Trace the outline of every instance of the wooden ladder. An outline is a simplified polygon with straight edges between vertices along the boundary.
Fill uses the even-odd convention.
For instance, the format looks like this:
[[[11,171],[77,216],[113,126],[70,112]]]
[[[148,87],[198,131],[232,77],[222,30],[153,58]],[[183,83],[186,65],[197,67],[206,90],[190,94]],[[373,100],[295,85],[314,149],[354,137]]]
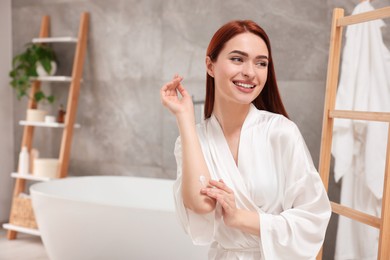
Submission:
[[[328,189],[333,128],[334,118],[361,120],[387,122],[389,125],[384,184],[382,204],[381,218],[376,217],[331,201],[332,212],[374,227],[380,229],[380,236],[378,250],[378,259],[383,260],[390,260],[390,167],[390,113],[379,112],[349,111],[335,110],[336,91],[338,83],[342,35],[342,31],[344,26],[390,17],[390,7],[383,8],[368,12],[349,16],[344,16],[344,10],[339,8],[334,8],[332,21],[326,88],[321,146],[320,154],[319,171],[326,190]],[[318,260],[322,260],[322,251],[317,257]]]
[[[78,38],[65,37],[53,38],[49,38],[50,22],[50,16],[43,16],[42,18],[39,37],[36,42],[44,43],[53,42],[76,42],[76,47],[73,64],[72,73],[70,80],[70,88],[68,94],[66,113],[59,157],[59,164],[57,177],[62,178],[67,176],[73,132],[78,103],[79,93],[87,42],[87,36],[89,21],[89,13],[82,13],[79,27]],[[17,210],[15,205],[18,197],[26,188],[26,178],[21,176],[16,178],[13,195],[10,217],[10,226],[13,226],[13,221],[15,218],[16,214],[24,214],[22,209],[21,213],[19,207]],[[35,125],[25,125],[21,147],[27,146],[29,153],[32,147]],[[7,235],[8,239],[16,239],[18,231],[23,232],[28,229],[21,227],[9,228]],[[40,90],[41,82],[39,79],[32,82],[30,96],[33,97],[36,92]],[[29,99],[28,108],[31,109],[38,107],[36,103],[33,99]],[[26,233],[35,234],[39,234],[38,230],[31,230],[31,232],[26,231]],[[31,211],[31,200],[30,198],[27,204]],[[26,206],[26,211],[28,210]]]

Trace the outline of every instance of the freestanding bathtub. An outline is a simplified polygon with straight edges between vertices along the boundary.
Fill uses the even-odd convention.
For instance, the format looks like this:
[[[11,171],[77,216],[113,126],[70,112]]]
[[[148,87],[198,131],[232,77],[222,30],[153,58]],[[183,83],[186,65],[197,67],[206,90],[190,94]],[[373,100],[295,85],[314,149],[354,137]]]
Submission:
[[[145,178],[114,176],[92,176],[90,177],[74,177],[33,184],[30,189],[34,211],[43,242],[48,255],[51,260],[71,259],[78,260],[98,259],[123,260],[131,259],[138,260],[170,260],[207,259],[207,247],[193,246],[191,240],[184,232],[174,213],[174,203],[172,191],[173,181],[169,180]]]

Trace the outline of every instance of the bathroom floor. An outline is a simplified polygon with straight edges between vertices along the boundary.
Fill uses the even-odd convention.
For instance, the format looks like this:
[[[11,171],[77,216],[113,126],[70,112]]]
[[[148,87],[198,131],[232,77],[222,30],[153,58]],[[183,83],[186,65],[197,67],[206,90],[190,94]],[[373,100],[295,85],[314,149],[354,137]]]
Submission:
[[[36,260],[49,260],[49,259],[46,253],[40,237],[30,235],[21,233],[18,233],[18,236],[16,240],[8,240],[6,236],[8,232],[0,226],[0,260],[13,260],[17,259]]]

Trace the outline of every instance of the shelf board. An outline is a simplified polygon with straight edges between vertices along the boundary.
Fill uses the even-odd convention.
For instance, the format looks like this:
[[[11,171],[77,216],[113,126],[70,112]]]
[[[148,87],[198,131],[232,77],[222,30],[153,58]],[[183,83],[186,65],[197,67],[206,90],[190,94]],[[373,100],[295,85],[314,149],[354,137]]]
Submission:
[[[72,77],[70,76],[41,76],[37,77],[31,77],[30,80],[35,80],[47,82],[68,82],[68,83],[72,82]],[[81,84],[83,81],[83,79],[80,79]]]
[[[20,174],[16,172],[12,173],[11,172],[11,177],[15,178],[31,180],[36,181],[49,181],[53,179],[54,178],[45,177],[35,176],[31,174]]]
[[[43,43],[60,42],[77,43],[78,41],[78,39],[74,37],[48,37],[44,38],[33,38],[32,42],[35,43]]]
[[[21,125],[28,126],[47,127],[58,128],[64,128],[65,126],[65,124],[63,123],[51,122],[53,123],[45,122],[39,122],[29,121],[21,120],[23,121],[19,121],[20,126]],[[81,127],[80,124],[75,124],[74,126],[75,128],[79,128]]]
[[[9,230],[25,233],[32,235],[39,236],[40,236],[40,234],[39,230],[25,227],[19,226],[14,225],[9,223],[5,223],[4,225],[3,223],[3,228]]]
[[[72,77],[68,76],[42,76],[38,77],[32,77],[29,79],[34,80],[42,81],[57,82],[70,82],[72,81]]]

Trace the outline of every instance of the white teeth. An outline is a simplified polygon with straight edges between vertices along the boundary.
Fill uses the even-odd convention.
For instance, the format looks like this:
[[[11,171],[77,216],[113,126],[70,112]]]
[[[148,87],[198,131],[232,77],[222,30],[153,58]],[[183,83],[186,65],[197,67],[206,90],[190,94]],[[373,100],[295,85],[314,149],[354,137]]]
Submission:
[[[235,85],[246,88],[252,88],[256,86],[254,85],[248,84],[237,82],[235,82]]]

